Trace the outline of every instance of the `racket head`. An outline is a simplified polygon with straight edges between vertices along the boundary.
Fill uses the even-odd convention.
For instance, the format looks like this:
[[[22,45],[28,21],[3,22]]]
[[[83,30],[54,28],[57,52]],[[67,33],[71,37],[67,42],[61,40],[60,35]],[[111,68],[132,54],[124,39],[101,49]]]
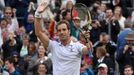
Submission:
[[[78,18],[79,16],[80,20],[84,22],[85,21],[87,21],[87,23],[82,26],[87,26],[89,30],[90,28],[91,30],[91,25],[90,27],[92,20],[91,19],[91,15],[89,9],[85,4],[81,3],[76,3],[75,5],[75,9],[78,13]]]
[[[76,3],[75,5],[75,9],[78,13],[78,17],[82,20],[84,21],[86,16],[88,16],[88,10],[86,5],[81,3]]]

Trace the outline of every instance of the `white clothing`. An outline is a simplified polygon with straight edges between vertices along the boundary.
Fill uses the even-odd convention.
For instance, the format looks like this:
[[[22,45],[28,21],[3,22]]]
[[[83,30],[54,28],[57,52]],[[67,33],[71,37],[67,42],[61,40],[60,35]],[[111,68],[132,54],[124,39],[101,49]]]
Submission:
[[[82,51],[83,47],[85,47],[84,45],[78,42],[74,42],[72,41],[67,45],[65,46],[58,42],[54,41],[51,41],[50,39],[49,43],[48,50],[51,50],[52,54],[53,71],[53,75],[80,75],[80,67],[81,59]]]
[[[124,23],[126,19],[125,17],[121,17],[118,21],[121,28],[122,31],[124,28]]]
[[[20,56],[23,57],[28,54],[27,46],[22,46],[20,53]]]
[[[103,62],[104,58],[103,56],[102,58],[101,58],[97,60],[99,63]]]
[[[17,19],[18,18],[12,18],[11,23],[8,28],[9,33],[11,31],[17,31],[19,29],[19,25]]]

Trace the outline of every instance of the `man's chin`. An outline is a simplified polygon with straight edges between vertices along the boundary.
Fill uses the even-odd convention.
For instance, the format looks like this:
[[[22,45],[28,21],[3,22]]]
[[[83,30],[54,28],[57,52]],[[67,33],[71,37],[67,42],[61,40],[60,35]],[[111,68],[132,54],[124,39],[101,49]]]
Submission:
[[[60,39],[61,41],[65,41],[67,39],[65,37],[61,37]]]

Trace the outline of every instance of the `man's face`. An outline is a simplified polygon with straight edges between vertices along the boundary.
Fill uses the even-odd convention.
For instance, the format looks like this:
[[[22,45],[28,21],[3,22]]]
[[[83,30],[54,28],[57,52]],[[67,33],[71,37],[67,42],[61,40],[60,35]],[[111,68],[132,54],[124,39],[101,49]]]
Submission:
[[[112,10],[106,10],[106,16],[108,17],[112,17],[113,15],[113,14]]]
[[[11,69],[11,65],[13,64],[9,63],[9,61],[5,61],[5,65],[7,70]]]
[[[34,23],[34,16],[31,14],[29,14],[28,17],[28,22],[30,23]]]
[[[59,37],[60,40],[63,41],[67,40],[70,35],[70,31],[68,29],[66,24],[63,24],[59,25],[57,29],[57,33]]]
[[[100,35],[100,42],[104,44],[108,43],[109,39],[109,36],[107,35]]]
[[[124,73],[126,75],[133,75],[133,70],[130,68],[125,68]]]
[[[46,66],[42,64],[40,66],[39,64],[38,71],[41,72],[46,73],[47,69],[46,71]]]
[[[107,75],[108,69],[103,67],[99,68],[98,71],[99,75]]]

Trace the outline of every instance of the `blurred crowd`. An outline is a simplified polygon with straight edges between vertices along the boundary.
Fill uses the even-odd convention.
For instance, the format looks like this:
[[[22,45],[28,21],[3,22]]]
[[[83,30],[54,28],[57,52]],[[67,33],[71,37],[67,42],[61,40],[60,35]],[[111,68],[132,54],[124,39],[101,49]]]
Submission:
[[[131,0],[49,0],[49,7],[43,16],[42,21],[42,29],[44,29],[44,34],[48,35],[50,39],[58,41],[58,36],[56,35],[56,31],[55,27],[57,23],[61,20],[67,20],[70,24],[71,29],[71,33],[70,34],[73,41],[79,41],[83,44],[85,44],[86,43],[85,36],[78,30],[84,26],[81,22],[82,21],[80,17],[78,16],[78,12],[72,10],[75,8],[75,4],[80,3],[81,3],[85,4],[88,8],[90,12],[92,21],[91,19],[90,29],[84,33],[90,42],[89,45],[91,49],[90,49],[88,54],[86,55],[83,54],[81,57],[82,61],[81,63],[81,67],[80,71],[81,75],[134,75],[133,71],[134,65],[134,12],[132,12],[132,13],[128,11],[127,7],[132,7],[132,5]],[[52,75],[53,71],[52,70],[51,52],[44,48],[43,44],[42,43],[37,37],[35,34],[34,23],[34,19],[35,19],[34,15],[35,11],[40,3],[44,0],[0,0],[0,74],[5,75]],[[88,22],[86,16],[84,22]]]

